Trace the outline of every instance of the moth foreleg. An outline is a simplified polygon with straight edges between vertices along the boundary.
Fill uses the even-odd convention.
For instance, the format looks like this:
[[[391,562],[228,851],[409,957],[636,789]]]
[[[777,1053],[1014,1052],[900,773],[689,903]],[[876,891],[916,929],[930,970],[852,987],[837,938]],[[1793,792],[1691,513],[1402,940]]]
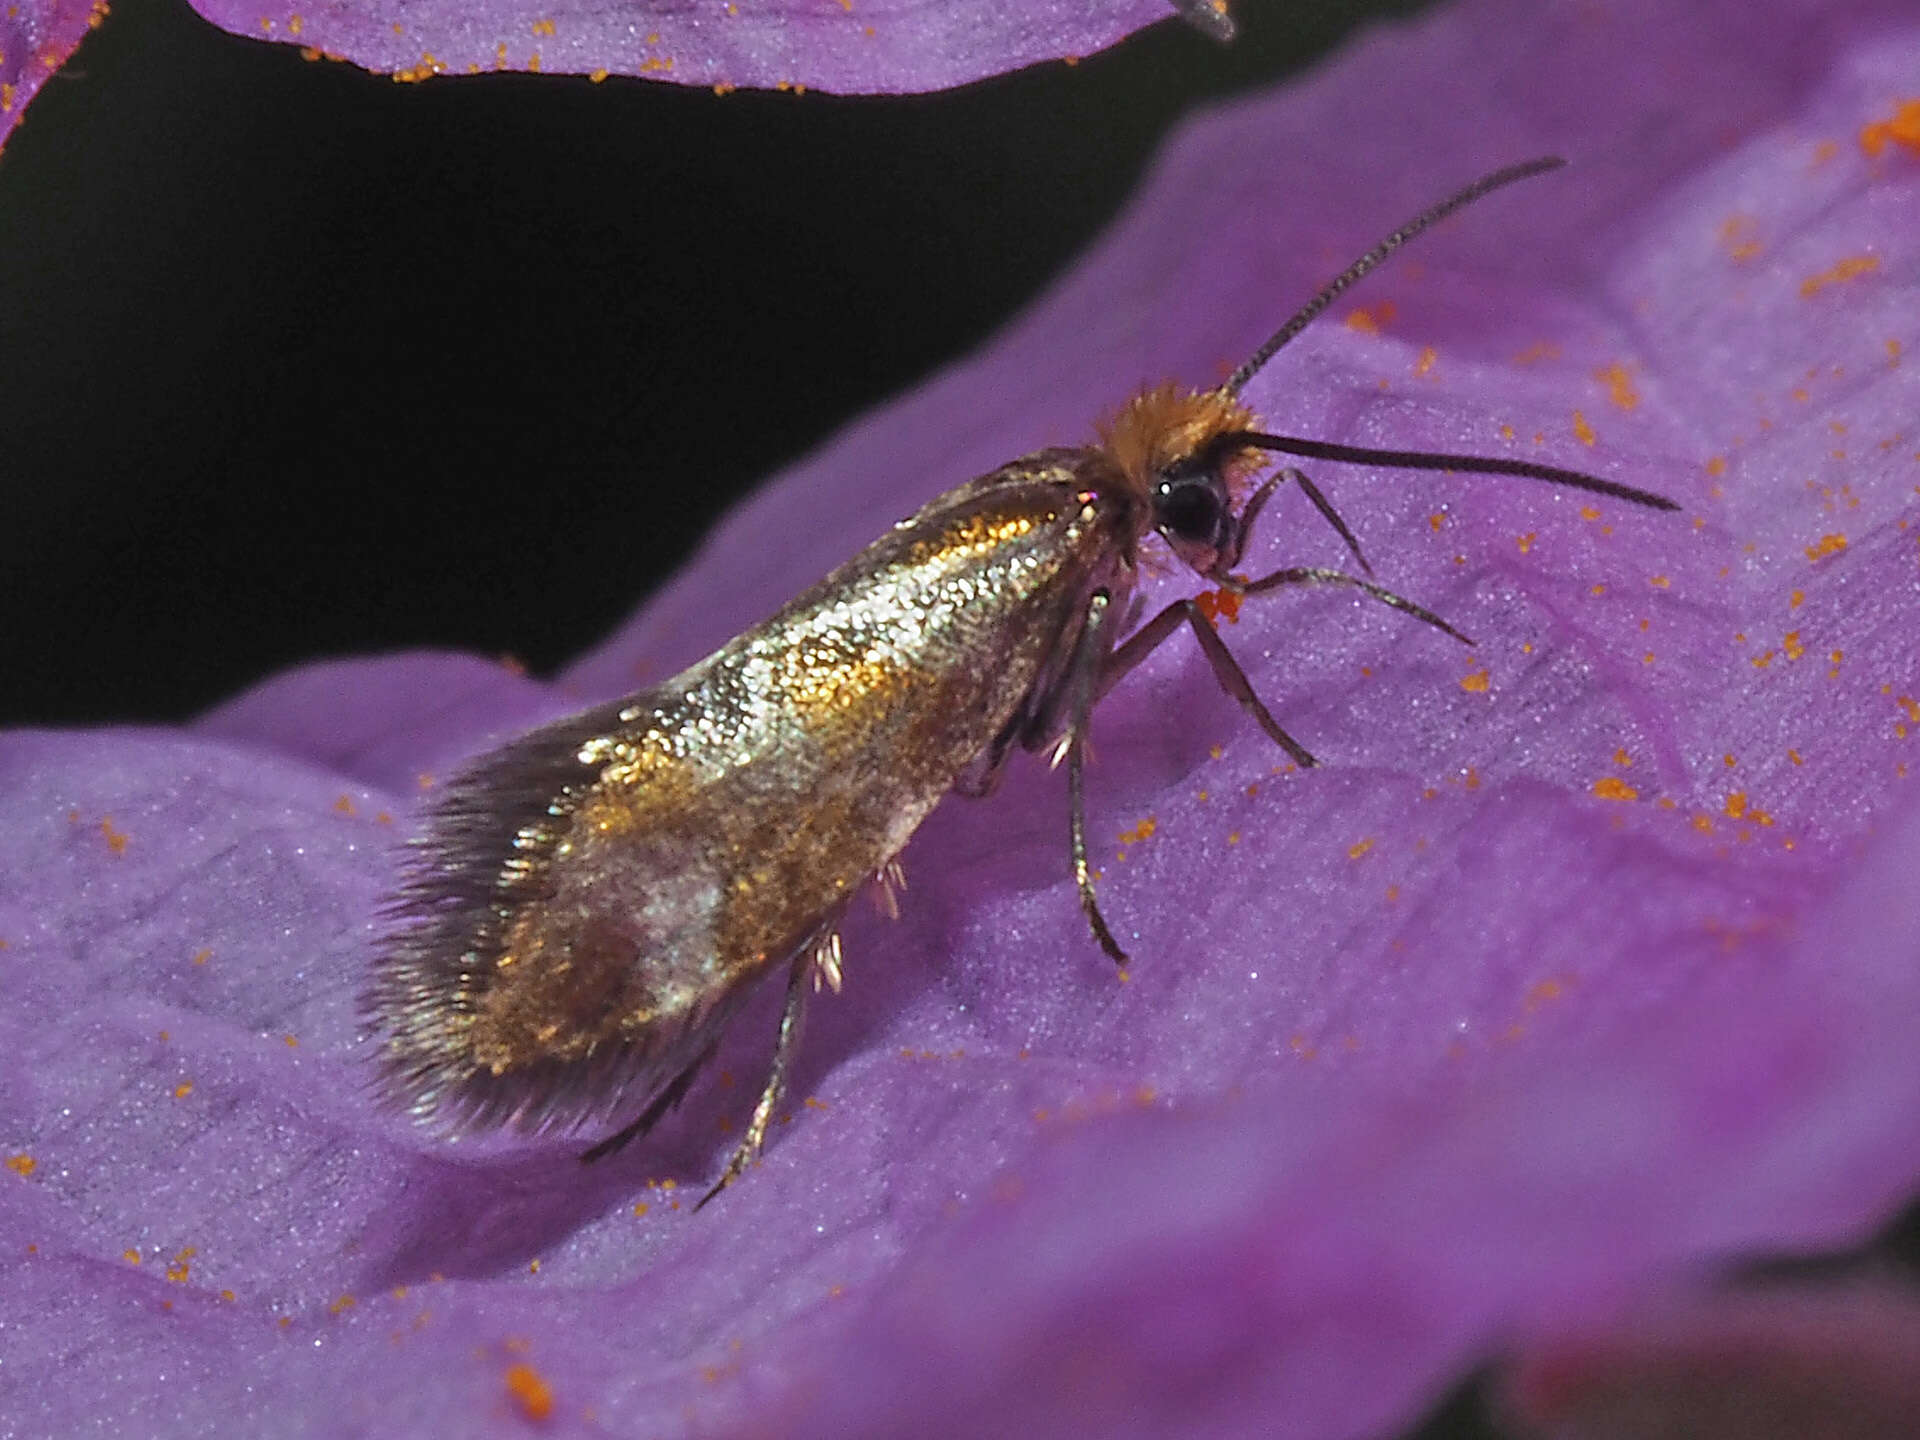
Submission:
[[[1337,533],[1363,571],[1370,576],[1374,573],[1357,539],[1332,503],[1305,473],[1289,466],[1280,472],[1279,479],[1296,485],[1318,512]],[[1243,531],[1252,524],[1253,507],[1249,506],[1249,513],[1243,516]]]

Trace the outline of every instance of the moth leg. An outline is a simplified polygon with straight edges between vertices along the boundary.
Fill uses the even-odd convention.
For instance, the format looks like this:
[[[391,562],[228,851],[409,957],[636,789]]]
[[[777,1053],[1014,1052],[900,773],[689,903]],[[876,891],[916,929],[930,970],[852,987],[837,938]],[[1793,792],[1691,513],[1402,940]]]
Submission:
[[[978,756],[973,758],[955,779],[951,788],[958,794],[975,799],[988,797],[996,789],[1013,746],[1024,724],[1025,716],[1016,715]]]
[[[1278,479],[1295,484],[1319,513],[1338,534],[1362,570],[1370,576],[1375,572],[1365,557],[1357,539],[1332,503],[1305,473],[1293,467],[1287,467],[1280,472]],[[1243,519],[1243,531],[1251,525],[1255,507],[1250,505]]]
[[[1340,537],[1358,565],[1369,577],[1374,573],[1357,539],[1337,509],[1311,478],[1298,468],[1288,466],[1267,479],[1252,495],[1241,512],[1235,525],[1233,539],[1218,568],[1207,573],[1216,578],[1238,565],[1258,517],[1279,485],[1290,483],[1298,487],[1320,515]]]
[[[1176,601],[1165,607],[1107,655],[1094,695],[1096,704],[1108,694],[1116,685],[1174,632],[1185,619],[1184,601]]]
[[[1069,678],[1071,711],[1063,746],[1067,764],[1070,811],[1070,845],[1073,868],[1082,908],[1101,948],[1117,965],[1124,966],[1128,958],[1113,936],[1099,908],[1094,891],[1087,853],[1083,772],[1088,723],[1097,695],[1098,673],[1104,663],[1103,646],[1086,642],[1075,659],[1074,672]],[[1096,637],[1112,602],[1109,593],[1100,589],[1090,598],[1083,636]]]
[[[636,1119],[616,1133],[594,1144],[581,1155],[581,1163],[593,1163],[618,1151],[631,1141],[645,1134],[683,1100],[697,1074],[715,1053],[716,1045],[711,1043],[667,1085],[648,1105]]]
[[[1277,571],[1253,581],[1237,582],[1231,587],[1244,595],[1254,595],[1289,586],[1338,585],[1357,589],[1375,600],[1419,620],[1465,644],[1473,645],[1472,639],[1433,612],[1413,601],[1377,585],[1340,571],[1319,567],[1297,567]]]
[[[906,877],[903,865],[896,859],[888,862],[875,872],[870,883],[870,891],[877,909],[889,920],[898,920],[900,915],[899,897],[907,887]],[[836,943],[833,947],[830,969],[823,959],[816,964],[815,988],[816,994],[823,980],[837,994],[840,988],[839,962],[841,957]]]
[[[1184,623],[1190,627],[1222,690],[1256,721],[1264,732],[1303,768],[1314,768],[1319,762],[1278,723],[1254,691],[1250,681],[1196,601],[1190,598],[1173,601],[1111,653],[1093,699],[1097,701]],[[1255,593],[1274,577],[1267,577],[1244,588],[1244,593]],[[1344,578],[1367,589],[1365,582]],[[1284,583],[1312,583],[1298,580]]]
[[[786,1085],[787,1074],[796,1055],[804,1025],[806,1002],[814,976],[823,972],[838,976],[840,951],[837,926],[831,925],[816,934],[791,963],[783,1011],[767,1080],[741,1140],[718,1181],[695,1206],[696,1211],[709,1203],[757,1158]]]

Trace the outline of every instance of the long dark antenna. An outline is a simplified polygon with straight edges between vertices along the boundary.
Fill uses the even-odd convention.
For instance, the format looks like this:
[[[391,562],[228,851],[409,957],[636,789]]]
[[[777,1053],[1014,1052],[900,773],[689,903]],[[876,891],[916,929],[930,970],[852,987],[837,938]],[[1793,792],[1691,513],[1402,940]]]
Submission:
[[[1372,270],[1404,244],[1434,224],[1489,193],[1514,182],[1558,168],[1567,163],[1561,157],[1548,156],[1516,164],[1488,174],[1398,228],[1321,289],[1230,376],[1223,388],[1228,394],[1237,396],[1246,382],[1349,287]]]
[[[1214,441],[1221,449],[1241,446],[1336,462],[1418,470],[1495,474],[1533,478],[1664,510],[1679,510],[1679,504],[1666,496],[1574,470],[1517,459],[1430,452],[1375,449],[1258,432],[1229,432]]]

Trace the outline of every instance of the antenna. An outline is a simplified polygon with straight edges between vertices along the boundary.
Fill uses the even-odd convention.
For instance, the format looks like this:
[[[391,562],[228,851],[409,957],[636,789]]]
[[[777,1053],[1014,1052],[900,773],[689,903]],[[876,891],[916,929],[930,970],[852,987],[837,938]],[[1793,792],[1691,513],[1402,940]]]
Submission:
[[[1244,362],[1222,387],[1227,394],[1237,397],[1245,383],[1343,292],[1389,257],[1393,252],[1437,222],[1486,195],[1511,183],[1559,168],[1567,162],[1561,157],[1547,156],[1520,163],[1489,173],[1398,228],[1328,283]]]

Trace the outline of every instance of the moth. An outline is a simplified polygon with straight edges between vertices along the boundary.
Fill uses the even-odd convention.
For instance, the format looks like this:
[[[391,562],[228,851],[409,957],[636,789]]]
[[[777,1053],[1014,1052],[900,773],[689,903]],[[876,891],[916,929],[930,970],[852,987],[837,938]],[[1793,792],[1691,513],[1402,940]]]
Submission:
[[[1575,471],[1514,459],[1374,449],[1267,433],[1240,398],[1244,385],[1339,295],[1421,231],[1489,192],[1563,163],[1546,157],[1490,173],[1403,225],[1327,284],[1216,389],[1148,388],[1121,406],[1087,447],[1038,450],[940,495],[769,618],[665,683],[535,730],[471,762],[437,797],[406,864],[363,1004],[381,1045],[381,1088],[388,1102],[442,1128],[544,1131],[633,1116],[585,1154],[594,1159],[643,1134],[684,1097],[730,1021],[764,980],[784,975],[785,1000],[769,1070],[744,1134],[706,1200],[736,1179],[760,1151],[798,1048],[809,990],[842,984],[841,919],[855,893],[874,884],[891,900],[900,851],[944,794],[987,795],[1015,750],[1045,751],[1066,768],[1071,869],[1092,935],[1115,963],[1127,959],[1097,903],[1087,856],[1083,780],[1089,720],[1099,700],[1179,628],[1191,631],[1221,688],[1301,767],[1317,763],[1264,706],[1196,598],[1175,600],[1122,638],[1149,536],[1218,591],[1245,598],[1303,587],[1345,587],[1465,642],[1444,618],[1376,584],[1353,532],[1305,472],[1285,467],[1255,484],[1273,454],[1414,470],[1481,472],[1544,481],[1658,509],[1678,508],[1664,496]],[[1282,483],[1297,486],[1366,573],[1291,566],[1249,580],[1237,570],[1261,509]]]

